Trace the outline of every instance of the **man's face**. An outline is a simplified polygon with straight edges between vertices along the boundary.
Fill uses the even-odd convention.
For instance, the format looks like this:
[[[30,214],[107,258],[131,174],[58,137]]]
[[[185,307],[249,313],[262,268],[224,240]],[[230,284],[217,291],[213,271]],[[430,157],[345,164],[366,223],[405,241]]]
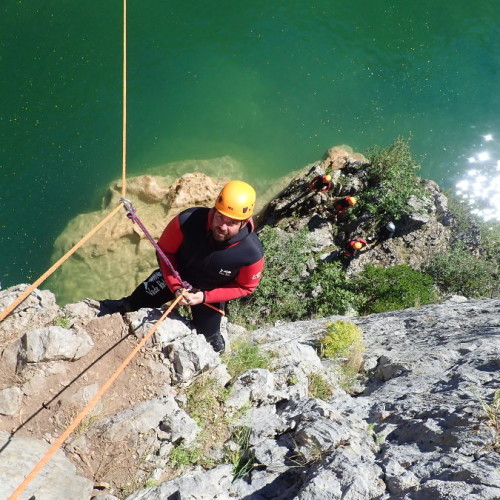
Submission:
[[[222,214],[215,209],[212,224],[212,232],[213,238],[217,241],[225,241],[236,235],[240,230],[242,226],[246,221],[242,221],[230,218]]]

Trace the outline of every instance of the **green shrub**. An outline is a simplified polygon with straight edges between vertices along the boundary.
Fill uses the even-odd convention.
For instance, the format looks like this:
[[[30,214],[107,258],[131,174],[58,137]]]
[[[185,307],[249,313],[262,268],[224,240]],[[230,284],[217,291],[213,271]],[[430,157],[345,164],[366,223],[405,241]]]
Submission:
[[[447,190],[446,194],[448,201],[448,210],[452,214],[453,218],[452,246],[459,248],[473,244],[479,235],[480,244],[473,249],[480,255],[482,259],[500,264],[500,223],[496,221],[490,221],[486,222],[476,215],[471,212],[471,206],[465,201],[459,198],[451,192]]]
[[[357,216],[366,213],[371,214],[377,221],[388,220],[397,221],[411,210],[408,203],[411,196],[415,196],[420,199],[424,199],[424,192],[419,178],[416,174],[420,167],[413,158],[410,151],[409,141],[399,137],[392,145],[387,148],[374,147],[368,151],[367,155],[371,165],[366,170],[368,185],[359,197],[358,204],[353,212]]]
[[[500,295],[500,286],[498,280],[498,273],[499,271],[497,262],[475,257],[465,250],[457,247],[451,249],[448,253],[437,255],[428,265],[425,270],[432,278],[442,293],[463,295],[470,298],[492,297]]]
[[[270,358],[268,354],[261,352],[259,346],[246,340],[241,340],[233,343],[230,354],[223,354],[223,361],[227,364],[227,369],[233,380],[246,371],[255,368],[269,368]]]
[[[66,315],[68,314],[63,314],[59,316],[58,316],[54,319],[52,323],[54,326],[58,326],[63,328],[68,329],[71,327],[71,319]]]
[[[232,322],[248,327],[272,324],[277,320],[286,318],[289,322],[303,318],[307,312],[307,305],[304,299],[304,276],[306,272],[311,247],[306,230],[296,233],[286,233],[275,228],[266,226],[259,235],[264,248],[265,258],[265,266],[261,281],[255,292],[249,296],[229,303],[228,310]]]
[[[406,265],[399,265],[387,268],[379,268],[372,265],[367,265],[357,278],[359,291],[366,296],[367,300],[362,311],[365,314],[377,313],[408,308],[438,302],[438,297],[431,277]]]
[[[324,336],[319,341],[319,348],[321,356],[328,358],[335,358],[348,356],[354,345],[361,343],[362,337],[362,333],[358,326],[351,322],[340,320],[328,325]]]
[[[321,399],[327,401],[332,398],[333,392],[333,388],[331,384],[323,377],[317,373],[312,373],[308,375],[308,393],[309,397]]]
[[[190,448],[183,445],[180,445],[173,448],[169,456],[169,463],[171,466],[176,468],[185,467],[189,465],[194,465],[198,463],[202,455],[200,448],[196,447]]]
[[[365,297],[356,290],[356,286],[354,282],[348,278],[340,262],[332,262],[326,263],[324,262],[319,264],[311,276],[306,285],[307,296],[309,297],[308,302],[309,317],[324,317],[337,314],[342,315],[352,310],[357,311],[363,306],[366,301]]]

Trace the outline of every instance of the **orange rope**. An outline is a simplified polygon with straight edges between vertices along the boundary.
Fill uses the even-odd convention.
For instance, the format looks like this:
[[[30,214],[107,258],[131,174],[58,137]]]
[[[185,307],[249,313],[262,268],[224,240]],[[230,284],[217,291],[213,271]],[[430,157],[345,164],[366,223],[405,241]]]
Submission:
[[[48,461],[57,451],[62,444],[78,425],[93,408],[99,400],[138,352],[155,332],[161,323],[182,298],[180,294],[173,302],[156,323],[136,346],[123,362],[119,366],[108,380],[70,424],[67,428],[52,445],[46,453],[35,466],[33,469],[13,493],[8,500],[17,500],[19,496],[26,488],[29,484],[38,474],[43,467]]]
[[[127,136],[126,132],[127,124],[127,7],[126,0],[124,0],[123,3],[123,101],[122,106],[123,110],[122,133],[122,188],[121,195],[124,199],[126,196],[126,156]]]
[[[65,254],[19,296],[13,303],[0,313],[0,322],[4,320],[14,309],[28,297],[30,293],[44,281],[74,253],[85,243],[103,226],[122,208],[122,202],[116,208],[103,219]]]

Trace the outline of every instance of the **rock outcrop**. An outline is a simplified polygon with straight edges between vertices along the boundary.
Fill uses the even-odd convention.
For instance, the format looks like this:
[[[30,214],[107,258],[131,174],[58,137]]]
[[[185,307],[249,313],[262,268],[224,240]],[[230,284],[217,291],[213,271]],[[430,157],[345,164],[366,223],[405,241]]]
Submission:
[[[434,181],[423,181],[425,196],[424,200],[410,199],[408,213],[397,222],[395,234],[390,237],[384,237],[383,233],[384,227],[365,215],[358,217],[349,217],[347,213],[337,216],[333,207],[334,201],[347,196],[361,196],[368,183],[364,168],[369,164],[367,159],[345,147],[337,147],[330,149],[324,161],[298,172],[282,192],[277,194],[265,208],[258,218],[260,226],[276,226],[286,232],[293,233],[306,227],[314,244],[313,250],[327,260],[342,259],[351,239],[361,238],[368,242],[368,249],[346,263],[347,272],[351,275],[362,270],[367,263],[383,267],[405,264],[419,270],[434,257],[446,251],[449,246],[451,237],[450,222],[447,206],[447,199]],[[314,178],[325,174],[332,167],[332,190],[322,193],[310,189],[310,183]]]
[[[55,290],[63,303],[72,302],[82,297],[109,298],[119,298],[129,293],[157,266],[155,250],[139,228],[128,219],[124,210],[122,214],[116,216],[85,245],[77,251],[75,257],[67,262],[48,282],[48,286]],[[213,205],[216,196],[227,179],[220,178],[215,180],[201,173],[186,174],[174,181],[170,178],[150,175],[127,179],[127,194],[133,202],[139,217],[154,238],[159,238],[167,222],[184,209],[195,205],[206,206]],[[63,232],[56,240],[53,260],[57,260],[63,255],[93,227],[118,205],[121,191],[121,182],[116,182],[109,187],[103,210],[80,215],[71,221]]]

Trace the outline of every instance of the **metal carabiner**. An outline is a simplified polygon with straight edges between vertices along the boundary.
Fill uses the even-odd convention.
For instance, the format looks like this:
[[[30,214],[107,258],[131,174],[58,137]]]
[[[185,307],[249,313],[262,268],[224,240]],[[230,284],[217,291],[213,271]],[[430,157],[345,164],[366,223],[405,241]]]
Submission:
[[[133,217],[134,216],[136,211],[132,203],[129,199],[122,197],[119,200],[119,202],[123,203],[125,209],[129,217]]]

